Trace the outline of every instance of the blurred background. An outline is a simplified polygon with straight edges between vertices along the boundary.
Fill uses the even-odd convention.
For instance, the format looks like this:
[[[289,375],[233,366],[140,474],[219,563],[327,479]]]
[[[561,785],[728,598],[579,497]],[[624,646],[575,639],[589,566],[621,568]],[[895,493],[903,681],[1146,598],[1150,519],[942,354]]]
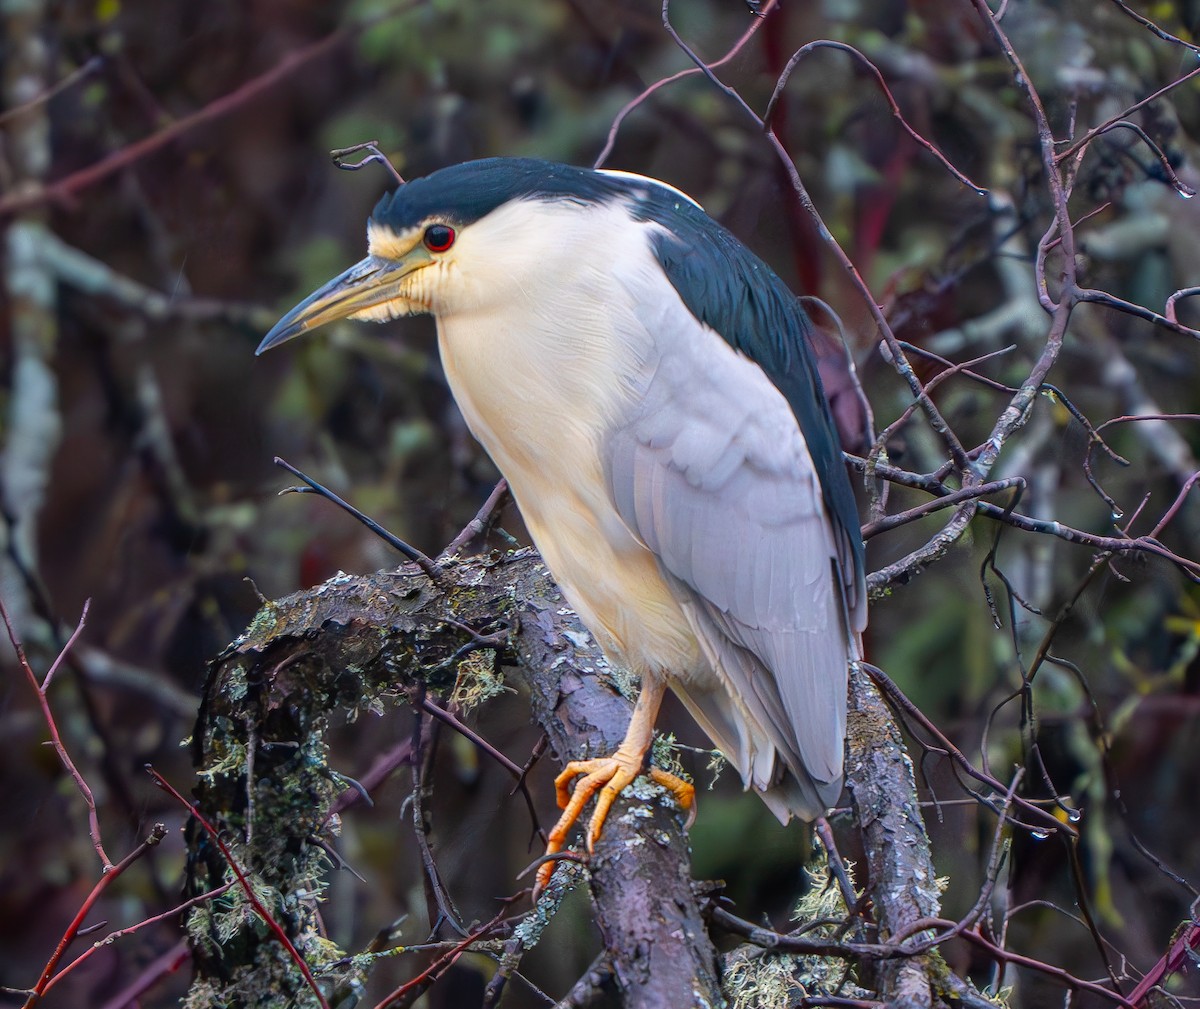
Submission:
[[[376,326],[348,323],[255,360],[255,345],[282,311],[363,255],[367,214],[392,183],[383,167],[336,171],[327,152],[374,139],[406,178],[475,156],[518,155],[594,164],[620,111],[651,83],[692,65],[663,28],[659,5],[639,2],[209,0],[202,5],[140,0],[26,0],[4,6],[0,127],[0,449],[0,595],[37,674],[43,675],[91,599],[87,625],[49,694],[63,739],[95,793],[106,849],[118,860],[159,820],[178,828],[182,812],[142,772],[149,762],[186,793],[194,776],[185,748],[209,661],[245,627],[260,603],[332,577],[398,564],[390,548],[323,500],[277,492],[295,482],[271,462],[281,455],[423,550],[436,553],[475,513],[498,477],[449,400],[427,318]],[[1105,971],[1076,907],[1081,891],[1112,949],[1148,969],[1186,915],[1200,868],[1195,822],[1200,596],[1168,561],[1137,555],[1094,565],[1095,550],[978,519],[949,557],[873,605],[868,651],[946,733],[1003,781],[1026,764],[1025,794],[1084,809],[1077,872],[1063,843],[1018,834],[994,898],[999,912],[1033,901],[1007,927],[1012,947],[1089,978]],[[1009,348],[976,368],[993,386],[953,375],[937,387],[937,402],[967,447],[980,442],[1043,346],[1048,322],[1037,303],[1032,255],[1052,212],[1027,103],[969,5],[950,0],[785,2],[720,74],[761,115],[790,54],[814,38],[850,42],[878,64],[907,121],[992,196],[973,193],[903,132],[873,77],[843,53],[819,50],[799,63],[771,119],[832,233],[847,251],[901,340],[957,363]],[[993,475],[1027,478],[1019,513],[1107,536],[1145,504],[1136,532],[1148,532],[1196,470],[1199,350],[1194,339],[1098,305],[1077,310],[1049,395],[1041,397]],[[692,195],[793,284],[836,310],[881,430],[910,405],[861,303],[801,207],[777,155],[737,104],[696,74],[657,91],[620,122],[606,166],[658,176]],[[100,872],[81,799],[50,747],[36,698],[6,643],[0,650],[0,986],[29,988]],[[1122,129],[1092,144],[1072,196],[1084,283],[1160,313],[1170,292],[1198,283],[1200,214],[1174,190],[1155,149],[1194,185],[1200,99],[1192,81],[1132,117],[1155,146]],[[1152,5],[1163,39],[1113,3],[1009,3],[1003,23],[1045,103],[1056,137],[1076,136],[1194,69],[1195,5]],[[489,919],[532,857],[528,816],[505,775],[452,733],[442,736],[432,830],[442,872],[467,921]],[[420,857],[400,810],[409,786],[404,773],[345,816],[338,850],[355,872],[335,871],[324,914],[330,939],[353,952],[398,920],[400,942],[419,944],[427,931]],[[811,850],[806,827],[783,828],[726,773],[702,798],[693,840],[697,878],[724,878],[741,914],[786,928]],[[178,923],[169,919],[105,948],[48,994],[46,1006],[171,1006],[187,988]],[[916,752],[948,917],[963,915],[977,900],[996,822],[968,797],[946,761]],[[88,918],[100,937],[179,903],[183,848],[176,830],[110,888]],[[559,999],[600,949],[585,898],[576,894],[522,970]],[[678,33],[707,61],[722,56],[756,17],[741,0],[677,0],[670,13]],[[333,727],[334,765],[353,778],[412,731],[409,711],[398,708]],[[517,681],[471,714],[476,729],[520,764],[538,741]],[[1060,1005],[1061,991],[1031,972],[1000,972],[964,945],[945,954],[981,984],[1016,985],[1014,1005]],[[891,463],[924,474],[942,465],[945,448],[918,418],[899,426],[884,444]],[[491,961],[465,956],[422,1006],[477,1005]],[[896,561],[939,529],[945,512],[871,540],[869,568]],[[1196,556],[1200,516],[1187,498],[1159,536],[1171,551]],[[379,968],[376,998],[429,962],[416,952]],[[869,445],[851,396],[840,409],[848,451]],[[531,776],[544,823],[552,817],[551,761]],[[1042,642],[1059,661],[1045,663],[1022,703],[1023,670]],[[1103,429],[1122,466],[1095,446],[1095,427],[1131,415],[1162,417]],[[687,745],[707,745],[676,707],[666,722]],[[894,513],[927,499],[897,487],[888,506]],[[546,1004],[514,981],[506,1006]],[[684,753],[687,768],[708,787],[707,756]],[[523,541],[519,517],[509,508],[500,524]],[[855,834],[843,816],[838,835],[853,858]],[[923,381],[946,366],[917,355]]]

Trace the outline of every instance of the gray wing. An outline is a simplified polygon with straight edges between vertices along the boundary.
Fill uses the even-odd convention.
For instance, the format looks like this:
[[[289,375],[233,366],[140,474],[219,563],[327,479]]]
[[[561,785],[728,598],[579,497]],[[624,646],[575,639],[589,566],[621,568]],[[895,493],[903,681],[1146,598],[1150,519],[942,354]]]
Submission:
[[[622,520],[659,559],[716,674],[716,681],[684,677],[678,692],[720,747],[783,820],[789,812],[812,819],[836,800],[842,772],[848,662],[857,655],[864,597],[852,566],[846,571],[846,551],[823,509],[820,483],[797,422],[786,400],[759,368],[689,315],[681,331],[657,334],[658,359],[651,364],[636,416],[612,432],[607,451],[610,489]]]

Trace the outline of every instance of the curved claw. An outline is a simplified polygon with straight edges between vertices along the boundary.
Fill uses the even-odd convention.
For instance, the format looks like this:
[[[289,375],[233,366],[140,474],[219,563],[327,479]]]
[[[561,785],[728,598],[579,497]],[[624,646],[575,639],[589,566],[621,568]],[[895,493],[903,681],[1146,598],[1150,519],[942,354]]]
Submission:
[[[656,767],[651,766],[647,772],[655,783],[671,792],[680,808],[687,812],[687,817],[684,824],[685,830],[690,830],[695,821],[697,813],[697,805],[695,799],[695,788],[693,784],[675,775]]]
[[[569,763],[555,780],[557,802],[564,811],[548,836],[546,855],[552,855],[562,850],[567,836],[589,799],[599,794],[587,829],[586,840],[589,854],[599,839],[607,816],[617,796],[641,772],[652,740],[653,726],[667,684],[663,677],[647,677],[644,681],[623,742],[610,757]],[[670,790],[683,808],[689,810],[688,827],[694,818],[694,787],[681,779],[655,767],[648,770],[651,779]],[[535,902],[552,877],[557,862],[550,861],[543,864],[538,871],[533,896]],[[581,775],[582,779],[572,788],[570,782]]]
[[[601,834],[611,807],[622,790],[640,774],[644,754],[634,754],[621,747],[611,757],[569,762],[555,780],[556,798],[563,813],[548,836],[546,854],[554,854],[563,849],[567,836],[577,821],[586,803],[596,795],[596,806],[589,820],[586,835],[587,850],[591,853]],[[687,823],[689,828],[695,817],[694,785],[658,768],[652,767],[647,770],[651,779],[671,792],[681,807],[689,812]],[[547,862],[539,868],[535,888],[535,899],[550,881],[557,863]],[[570,782],[582,775],[572,790]]]

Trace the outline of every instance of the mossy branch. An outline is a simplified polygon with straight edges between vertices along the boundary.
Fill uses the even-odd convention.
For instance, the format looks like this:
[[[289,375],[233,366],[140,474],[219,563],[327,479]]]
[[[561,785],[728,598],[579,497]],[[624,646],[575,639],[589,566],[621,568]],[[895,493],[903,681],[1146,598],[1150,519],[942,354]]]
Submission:
[[[510,650],[531,694],[533,713],[561,761],[614,751],[625,733],[631,707],[620,682],[560,596],[536,553],[520,551],[448,563],[439,587],[415,567],[358,577],[340,576],[321,586],[265,605],[250,626],[212,665],[193,742],[200,783],[197,792],[202,813],[227,832],[235,857],[261,886],[262,898],[306,958],[335,1006],[361,987],[365,968],[317,935],[316,904],[329,863],[315,840],[329,835],[330,807],[341,787],[327,765],[325,729],[331,715],[378,705],[383,698],[419,689],[449,690],[455,685],[456,659],[473,630],[483,634],[508,625]],[[686,840],[674,809],[639,789],[623,798],[590,862],[590,886],[615,981],[630,1006],[678,1006],[678,992],[696,992],[697,1004],[721,1005],[715,957],[691,887]],[[278,1006],[281,994],[306,1005],[299,973],[272,943],[261,923],[229,894],[224,904],[195,911],[189,923],[197,969],[189,1005]],[[202,836],[193,832],[191,887],[200,892],[225,880],[228,867]]]

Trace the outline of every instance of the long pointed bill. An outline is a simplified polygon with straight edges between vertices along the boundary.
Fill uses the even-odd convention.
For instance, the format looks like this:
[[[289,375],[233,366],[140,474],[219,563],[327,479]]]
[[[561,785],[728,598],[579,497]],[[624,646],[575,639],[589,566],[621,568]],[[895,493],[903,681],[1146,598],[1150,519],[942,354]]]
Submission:
[[[321,287],[281,318],[263,339],[256,351],[258,355],[288,340],[326,324],[399,298],[399,286],[403,278],[428,262],[428,256],[419,245],[413,252],[398,260],[369,256]]]

